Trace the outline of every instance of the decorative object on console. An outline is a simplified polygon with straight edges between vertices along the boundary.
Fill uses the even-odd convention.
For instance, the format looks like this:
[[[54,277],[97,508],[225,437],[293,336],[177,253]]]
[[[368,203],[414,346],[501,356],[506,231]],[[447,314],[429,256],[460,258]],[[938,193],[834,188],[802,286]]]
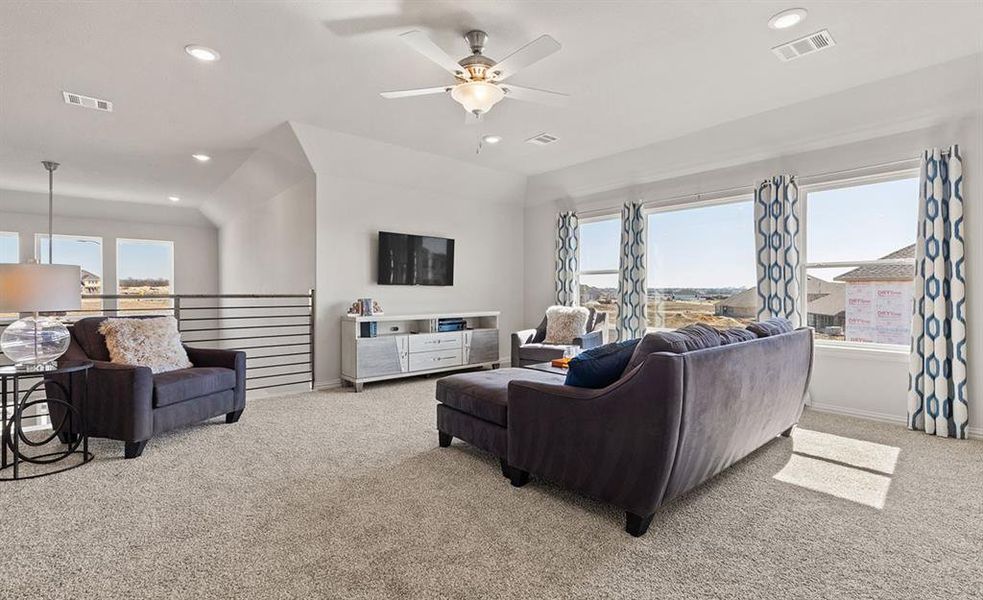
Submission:
[[[963,219],[965,187],[961,153],[958,145],[953,145],[947,152],[935,147],[925,151],[921,159],[921,180],[917,228],[913,315],[908,398],[908,428],[939,436],[963,439],[968,438],[969,400],[968,385],[966,275],[968,270],[964,236],[967,229]]]
[[[384,313],[381,307],[377,301],[370,299],[358,299],[351,305],[347,313],[349,315],[363,315],[367,316],[378,315],[383,315]],[[366,313],[366,306],[368,310]]]
[[[149,367],[154,374],[189,368],[193,366],[182,344],[175,317],[135,318],[107,318],[99,324],[98,332],[104,336],[111,362],[118,364]]]
[[[569,386],[598,389],[606,387],[621,378],[626,366],[633,355],[634,351],[640,340],[636,339],[608,344],[584,351],[569,361],[567,375],[564,383]]]
[[[590,313],[588,308],[576,306],[550,306],[546,312],[547,323],[545,343],[559,345],[571,345],[575,338],[582,337],[587,331],[587,324]]]
[[[800,260],[802,207],[798,197],[798,185],[794,176],[781,175],[762,182],[756,186],[754,194],[754,206],[757,270],[757,316],[758,320],[778,316],[788,318],[796,328],[802,325],[802,318],[800,306],[801,285]]]
[[[48,264],[18,264],[0,265],[0,312],[33,313],[33,315],[19,320],[7,327],[0,338],[0,347],[5,355],[17,364],[42,365],[56,360],[68,349],[70,338],[67,328],[56,318],[38,314],[44,312],[56,312],[79,309],[81,305],[81,269],[76,265],[53,265],[53,172],[60,164],[49,161],[41,161],[48,173],[49,193],[48,220]]]

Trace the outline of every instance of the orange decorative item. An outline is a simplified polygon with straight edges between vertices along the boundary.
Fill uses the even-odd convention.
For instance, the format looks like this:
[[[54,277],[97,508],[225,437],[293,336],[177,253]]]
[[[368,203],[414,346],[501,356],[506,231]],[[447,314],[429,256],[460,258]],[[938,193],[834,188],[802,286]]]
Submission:
[[[559,368],[568,368],[568,364],[572,357],[565,357],[563,358],[555,359],[551,361],[551,366]]]

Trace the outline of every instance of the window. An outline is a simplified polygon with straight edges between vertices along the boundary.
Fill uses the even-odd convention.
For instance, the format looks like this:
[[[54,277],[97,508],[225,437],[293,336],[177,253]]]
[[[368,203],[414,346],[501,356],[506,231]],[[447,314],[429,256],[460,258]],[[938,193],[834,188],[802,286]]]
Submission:
[[[118,308],[133,312],[154,311],[171,308],[171,299],[147,298],[145,296],[173,294],[173,242],[164,241],[126,239],[117,239],[117,259],[118,293],[123,296],[132,296],[132,298],[119,299]]]
[[[102,307],[102,298],[91,298],[103,293],[102,238],[95,237],[54,234],[53,257],[54,264],[68,264],[81,266],[81,276],[82,308],[83,312],[101,311]],[[48,234],[35,234],[35,250],[37,262],[48,265],[49,249]]]
[[[652,212],[648,215],[647,232],[647,279],[648,293],[647,316],[649,328],[677,328],[694,323],[703,323],[722,328],[741,326],[756,320],[756,285],[753,204],[748,198],[692,208],[677,208]]]
[[[19,234],[12,232],[4,232],[0,231],[0,263],[6,263],[15,264],[19,262]],[[0,313],[0,322],[5,321],[14,320],[18,318],[17,313]]]
[[[7,263],[14,264],[19,262],[19,234],[12,232],[6,232],[0,231],[0,263]]]
[[[808,189],[806,195],[806,305],[807,324],[816,328],[817,338],[838,341],[900,345],[909,345],[913,288],[918,192],[918,179],[915,175],[861,184],[825,186]]]
[[[608,217],[602,219],[581,221],[579,228],[580,244],[580,305],[607,313],[606,324],[609,340],[616,339],[617,301],[619,264],[620,226],[620,219]]]

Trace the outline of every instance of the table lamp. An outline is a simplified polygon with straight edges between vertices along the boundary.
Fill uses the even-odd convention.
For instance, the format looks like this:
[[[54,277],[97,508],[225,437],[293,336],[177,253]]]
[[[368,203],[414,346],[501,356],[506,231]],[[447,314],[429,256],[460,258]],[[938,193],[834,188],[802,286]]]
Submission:
[[[17,365],[44,365],[57,359],[67,350],[70,342],[70,334],[65,325],[57,318],[38,315],[43,312],[57,312],[81,309],[80,267],[72,265],[28,264],[0,264],[0,312],[34,313],[9,325],[0,336],[0,350]]]

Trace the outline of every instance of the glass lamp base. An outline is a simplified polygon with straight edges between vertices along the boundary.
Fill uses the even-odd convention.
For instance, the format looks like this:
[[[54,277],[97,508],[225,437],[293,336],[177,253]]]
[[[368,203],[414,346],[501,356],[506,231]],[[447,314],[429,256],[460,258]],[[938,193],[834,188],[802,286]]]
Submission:
[[[70,343],[70,334],[66,326],[56,318],[41,316],[31,316],[19,320],[7,327],[0,336],[0,349],[10,360],[19,365],[42,365],[53,362],[66,352]]]

